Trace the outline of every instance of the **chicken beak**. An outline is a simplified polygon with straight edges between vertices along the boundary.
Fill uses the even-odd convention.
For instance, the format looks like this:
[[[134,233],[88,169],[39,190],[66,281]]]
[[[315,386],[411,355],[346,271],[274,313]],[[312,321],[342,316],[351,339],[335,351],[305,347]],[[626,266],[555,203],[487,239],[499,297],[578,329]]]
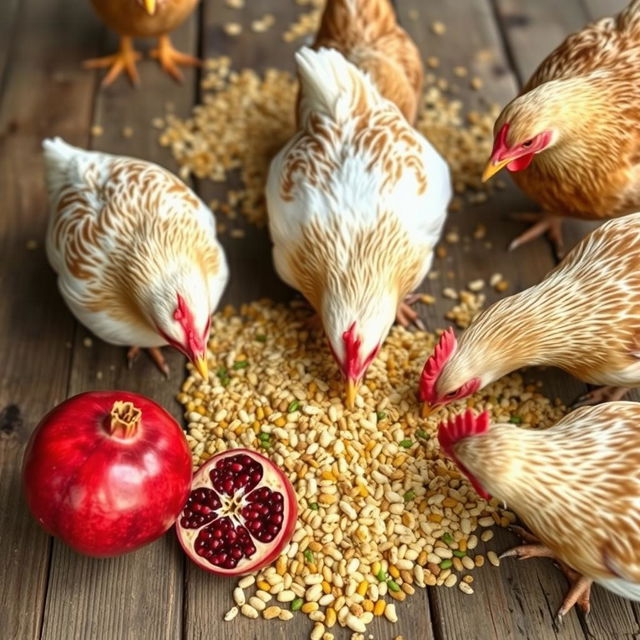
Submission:
[[[348,379],[346,383],[346,389],[345,393],[346,397],[346,405],[348,409],[352,410],[355,405],[355,400],[359,387],[359,383],[352,379]]]
[[[424,419],[428,418],[428,417],[432,412],[434,408],[434,406],[426,402],[423,402],[421,408],[421,417]]]
[[[204,381],[208,381],[208,367],[207,362],[205,356],[200,356],[191,361],[194,367],[202,377]]]
[[[512,160],[508,159],[495,163],[490,159],[485,168],[482,177],[482,182],[486,182],[488,180],[505,167]]]
[[[148,14],[150,15],[154,15],[156,10],[156,0],[143,0],[144,7]]]

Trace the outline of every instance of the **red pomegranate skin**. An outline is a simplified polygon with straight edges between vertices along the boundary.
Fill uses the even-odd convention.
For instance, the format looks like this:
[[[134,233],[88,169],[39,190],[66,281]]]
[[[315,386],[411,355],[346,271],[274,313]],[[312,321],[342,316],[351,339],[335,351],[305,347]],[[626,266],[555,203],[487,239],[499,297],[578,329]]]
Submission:
[[[44,417],[32,435],[25,454],[23,466],[23,481],[28,505],[34,515],[45,530],[61,539],[76,551],[90,556],[109,557],[132,551],[156,539],[171,527],[187,500],[192,480],[191,457],[182,429],[169,413],[153,401],[137,394],[121,391],[83,393],[69,399],[55,408]],[[110,414],[115,401],[130,402],[141,411],[141,418],[133,434],[124,438],[109,433]]]

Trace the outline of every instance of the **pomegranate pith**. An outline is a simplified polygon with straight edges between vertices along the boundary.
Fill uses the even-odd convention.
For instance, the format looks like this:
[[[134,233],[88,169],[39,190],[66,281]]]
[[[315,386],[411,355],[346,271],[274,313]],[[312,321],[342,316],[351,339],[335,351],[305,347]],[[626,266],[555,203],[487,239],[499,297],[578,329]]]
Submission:
[[[190,496],[177,523],[178,539],[188,555],[201,567],[215,573],[235,575],[256,570],[274,560],[289,541],[295,527],[297,512],[296,498],[289,480],[271,461],[258,453],[242,449],[236,449],[213,456],[195,475]]]

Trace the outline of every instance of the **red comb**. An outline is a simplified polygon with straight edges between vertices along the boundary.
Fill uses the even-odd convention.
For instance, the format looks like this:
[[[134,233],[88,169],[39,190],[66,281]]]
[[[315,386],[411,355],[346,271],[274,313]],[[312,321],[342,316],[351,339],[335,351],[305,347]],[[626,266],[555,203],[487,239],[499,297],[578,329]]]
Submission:
[[[462,414],[458,415],[446,422],[441,423],[438,430],[438,438],[441,448],[449,455],[451,451],[451,447],[460,440],[464,438],[485,433],[489,430],[489,413],[486,411],[477,416],[469,409]]]
[[[453,329],[451,327],[442,333],[433,353],[426,361],[420,378],[419,389],[420,401],[435,404],[438,400],[435,393],[435,384],[444,365],[451,355],[457,343]]]
[[[205,347],[204,342],[197,334],[195,330],[195,321],[192,313],[183,297],[179,293],[177,296],[177,307],[173,315],[174,320],[180,324],[184,332],[185,338],[185,344],[193,355],[201,353]]]

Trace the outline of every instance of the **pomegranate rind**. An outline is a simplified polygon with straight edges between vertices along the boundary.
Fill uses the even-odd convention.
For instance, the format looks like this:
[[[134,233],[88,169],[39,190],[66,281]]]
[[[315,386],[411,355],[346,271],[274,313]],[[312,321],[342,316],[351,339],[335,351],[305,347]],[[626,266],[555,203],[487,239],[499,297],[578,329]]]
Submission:
[[[192,477],[191,456],[183,430],[175,419],[162,407],[146,397],[128,391],[84,392],[68,399],[47,413],[33,432],[24,455],[22,474],[26,501],[33,515],[45,531],[59,538],[77,552],[94,557],[111,557],[134,551],[158,538],[171,528],[190,494]],[[131,402],[143,413],[135,434],[125,441],[111,436],[104,429],[104,422],[108,417],[115,401]]]
[[[259,462],[263,467],[263,477],[254,490],[262,486],[267,486],[280,492],[283,496],[283,525],[277,536],[270,543],[262,543],[252,536],[258,550],[254,555],[255,560],[242,562],[234,569],[226,569],[212,564],[196,553],[193,544],[200,530],[212,523],[206,523],[197,528],[185,528],[180,524],[182,513],[176,520],[176,534],[181,547],[193,562],[203,569],[216,575],[241,576],[258,570],[274,562],[289,542],[296,527],[298,511],[297,498],[292,485],[285,473],[268,458],[257,452],[244,448],[234,448],[215,455],[204,463],[195,473],[191,488],[191,492],[201,487],[213,488],[209,476],[210,471],[224,458],[244,454]],[[277,487],[265,481],[269,474],[278,479]],[[267,554],[261,556],[260,551],[265,548],[270,548]]]

